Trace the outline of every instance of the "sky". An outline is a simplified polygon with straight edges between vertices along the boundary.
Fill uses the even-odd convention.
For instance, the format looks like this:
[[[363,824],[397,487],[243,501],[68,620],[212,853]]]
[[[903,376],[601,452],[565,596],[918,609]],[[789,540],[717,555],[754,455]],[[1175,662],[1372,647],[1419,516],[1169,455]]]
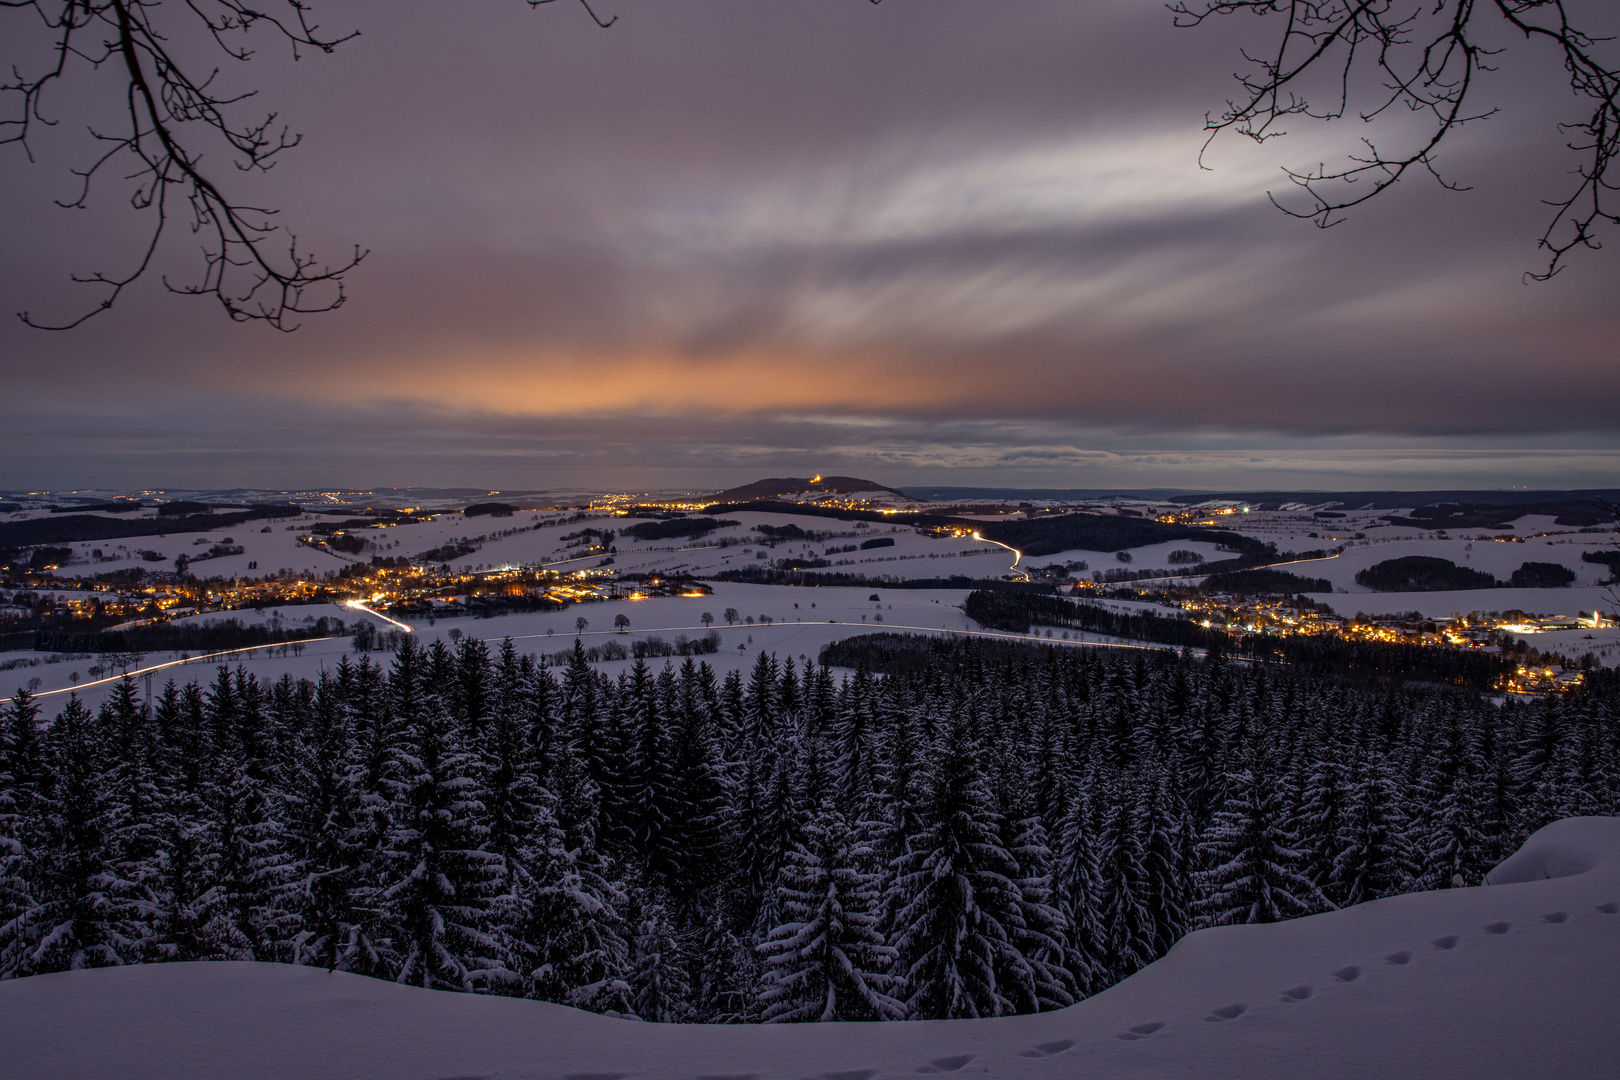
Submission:
[[[1257,489],[1613,486],[1620,458],[1620,253],[1579,251],[1554,281],[1527,285],[1546,212],[1577,163],[1554,125],[1578,116],[1553,56],[1511,41],[1482,86],[1497,115],[1462,130],[1439,162],[1460,193],[1415,176],[1326,231],[1278,212],[1267,193],[1288,194],[1281,168],[1339,159],[1365,134],[1399,139],[1404,121],[1300,123],[1264,146],[1224,136],[1200,159],[1204,117],[1234,94],[1242,49],[1268,46],[1275,20],[1237,19],[1177,30],[1163,5],[1143,0],[682,0],[598,0],[607,31],[566,0],[532,9],[520,0],[317,0],[322,26],[361,36],[296,62],[266,34],[249,64],[211,56],[183,31],[184,6],[169,0],[177,50],[221,69],[221,87],[260,90],[247,109],[273,112],[305,138],[265,179],[223,174],[325,259],[368,248],[339,311],[309,317],[294,334],[229,321],[211,300],[168,295],[154,274],[76,332],[51,334],[0,318],[0,488],[489,486],[493,489],[721,487],[766,475],[859,474],[890,484]],[[0,299],[41,319],[79,315],[96,296],[69,275],[122,270],[138,257],[140,222],[117,179],[97,188],[88,211],[56,208],[94,148],[85,130],[118,104],[115,72],[73,69],[44,105],[58,125],[38,135],[31,164],[16,146],[0,147]],[[195,241],[173,230],[157,267],[177,282],[197,276]],[[42,41],[8,11],[0,59],[37,65]]]

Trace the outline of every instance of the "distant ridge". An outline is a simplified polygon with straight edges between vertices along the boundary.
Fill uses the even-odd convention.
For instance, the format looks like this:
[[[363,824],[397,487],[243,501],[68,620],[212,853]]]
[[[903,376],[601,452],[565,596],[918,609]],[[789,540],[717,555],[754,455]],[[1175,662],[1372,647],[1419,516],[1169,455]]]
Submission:
[[[867,479],[844,476],[818,476],[808,478],[798,477],[765,478],[743,486],[722,491],[714,497],[716,502],[724,503],[743,502],[766,499],[779,499],[785,495],[814,492],[832,495],[876,491],[887,492],[902,498],[910,498],[903,492]]]
[[[1620,498],[1620,489],[1529,490],[1522,489],[1459,489],[1455,490],[1405,491],[1321,491],[1204,492],[1173,496],[1170,501],[1185,504],[1226,501],[1266,504],[1297,502],[1309,505],[1327,505],[1345,508],[1378,510],[1433,506],[1442,504],[1516,507],[1546,505],[1582,504],[1590,507],[1600,500],[1613,502]]]

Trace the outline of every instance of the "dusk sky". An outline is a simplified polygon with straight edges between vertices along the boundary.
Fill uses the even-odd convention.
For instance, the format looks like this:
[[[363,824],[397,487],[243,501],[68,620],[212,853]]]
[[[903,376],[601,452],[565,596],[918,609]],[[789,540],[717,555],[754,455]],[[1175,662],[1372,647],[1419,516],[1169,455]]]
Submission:
[[[1233,95],[1240,45],[1265,48],[1278,27],[1249,18],[1178,30],[1162,5],[1144,0],[819,0],[597,0],[607,31],[569,2],[532,9],[518,0],[319,0],[322,25],[362,37],[294,64],[267,34],[254,61],[223,72],[306,138],[266,179],[245,181],[317,254],[339,260],[356,243],[372,252],[349,280],[350,302],[288,334],[228,321],[213,301],[169,296],[154,276],[74,333],[42,333],[10,315],[75,316],[97,297],[69,274],[121,270],[138,257],[140,223],[115,183],[85,212],[56,209],[88,155],[96,76],[60,88],[45,107],[63,122],[38,140],[32,166],[14,145],[1,154],[0,369],[6,390],[0,488],[451,485],[499,488],[723,486],[767,475],[856,474],[891,484],[1227,488],[1597,487],[1620,475],[1620,249],[1576,253],[1554,281],[1526,285],[1548,209],[1576,164],[1553,125],[1580,115],[1552,56],[1517,46],[1485,86],[1500,114],[1463,130],[1440,160],[1461,194],[1416,175],[1327,232],[1277,212],[1266,194],[1288,188],[1280,169],[1341,157],[1366,126],[1302,122],[1265,147],[1223,136],[1198,168],[1204,114]],[[193,240],[176,228],[161,264],[177,280],[195,275]],[[19,35],[0,47],[8,66],[31,45]]]

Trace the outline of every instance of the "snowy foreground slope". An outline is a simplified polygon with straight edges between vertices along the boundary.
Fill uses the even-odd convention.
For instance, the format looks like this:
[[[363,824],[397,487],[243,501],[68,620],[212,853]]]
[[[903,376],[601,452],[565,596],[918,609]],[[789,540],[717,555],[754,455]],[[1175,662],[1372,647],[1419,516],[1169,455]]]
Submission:
[[[540,1003],[427,991],[313,969],[241,963],[177,964],[48,975],[0,984],[0,1077],[160,1078],[514,1078],[724,1080],[866,1080],[954,1072],[963,1077],[1432,1078],[1611,1078],[1620,1075],[1620,818],[1576,818],[1539,830],[1479,888],[1399,896],[1284,924],[1211,929],[1188,936],[1168,956],[1097,997],[1060,1012],[998,1020],[750,1027],[667,1026],[610,1019]]]

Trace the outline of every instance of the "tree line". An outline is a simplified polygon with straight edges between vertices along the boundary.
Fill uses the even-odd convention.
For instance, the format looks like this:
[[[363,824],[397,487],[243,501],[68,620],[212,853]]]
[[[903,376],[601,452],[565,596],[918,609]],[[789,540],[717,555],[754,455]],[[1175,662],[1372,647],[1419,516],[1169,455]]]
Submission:
[[[1315,672],[1158,652],[1120,653],[940,640],[881,675],[761,655],[748,673],[719,674],[696,659],[601,673],[578,646],[562,667],[465,637],[454,646],[402,644],[385,670],[365,656],[311,680],[266,682],[222,667],[210,683],[169,684],[148,704],[128,679],[94,712],[74,696],[51,718],[23,691],[0,714],[0,978],[117,964],[222,959],[317,965],[433,988],[526,997],[667,1023],[985,1017],[1064,1007],[1138,970],[1194,927],[1285,919],[1415,889],[1473,885],[1532,830],[1561,816],[1620,812],[1620,730],[1613,698],[1592,693],[1504,705],[1459,689],[1362,684]]]

